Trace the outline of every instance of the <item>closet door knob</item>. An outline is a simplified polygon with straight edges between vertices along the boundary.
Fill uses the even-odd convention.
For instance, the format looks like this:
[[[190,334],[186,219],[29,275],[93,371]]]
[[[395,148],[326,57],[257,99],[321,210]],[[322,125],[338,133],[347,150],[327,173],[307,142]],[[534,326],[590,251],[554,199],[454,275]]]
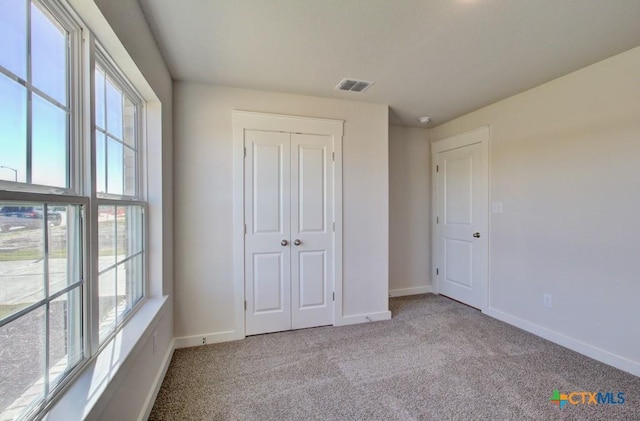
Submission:
[[[287,240],[285,239],[284,238],[281,242],[281,246],[285,247],[289,244]]]
[[[480,234],[481,233],[477,232],[473,234],[473,237],[476,238],[480,238]]]
[[[294,245],[297,246],[301,245],[303,243],[298,239],[297,238],[294,242]]]

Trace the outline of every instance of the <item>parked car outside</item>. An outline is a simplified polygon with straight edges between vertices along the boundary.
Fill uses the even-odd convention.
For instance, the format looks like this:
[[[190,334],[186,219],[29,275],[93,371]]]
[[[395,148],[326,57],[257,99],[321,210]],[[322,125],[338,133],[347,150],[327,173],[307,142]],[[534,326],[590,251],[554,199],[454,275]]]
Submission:
[[[6,232],[7,231],[14,227],[37,228],[42,226],[42,221],[44,212],[42,207],[26,206],[5,206],[0,209],[0,231]],[[47,215],[47,222],[55,227],[61,225],[62,217],[60,213],[52,210],[48,210]]]

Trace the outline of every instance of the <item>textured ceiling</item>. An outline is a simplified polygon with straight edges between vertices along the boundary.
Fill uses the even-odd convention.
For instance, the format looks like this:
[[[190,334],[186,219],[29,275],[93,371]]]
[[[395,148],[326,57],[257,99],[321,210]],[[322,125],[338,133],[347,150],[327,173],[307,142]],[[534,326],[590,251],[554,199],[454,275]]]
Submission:
[[[634,47],[640,45],[640,0],[179,0],[139,0],[174,79],[246,88],[389,104],[391,123],[419,126],[418,116],[431,116],[433,126]],[[375,81],[375,85],[362,94],[336,91],[334,87],[344,77]]]

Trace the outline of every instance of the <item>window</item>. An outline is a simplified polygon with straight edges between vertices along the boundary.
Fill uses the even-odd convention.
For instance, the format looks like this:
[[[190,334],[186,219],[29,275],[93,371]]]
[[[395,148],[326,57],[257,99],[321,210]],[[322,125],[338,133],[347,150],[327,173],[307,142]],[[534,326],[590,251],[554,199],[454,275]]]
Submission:
[[[99,329],[99,342],[104,342],[143,295],[144,265],[143,217],[145,203],[138,200],[140,196],[139,167],[139,130],[138,117],[142,101],[111,62],[99,50],[96,55],[94,100],[95,118],[95,143],[96,169],[95,188],[98,198],[98,281],[100,322]]]
[[[0,336],[0,410],[2,419],[13,418],[36,407],[76,365],[84,359],[82,303],[83,289],[83,236],[82,215],[86,206],[86,200],[74,204],[49,202],[18,203],[14,202],[0,202]]]
[[[0,419],[35,418],[92,355],[96,355],[141,302],[145,294],[146,264],[145,238],[146,232],[143,171],[145,167],[140,120],[145,103],[127,79],[92,36],[84,37],[88,48],[82,48],[82,32],[89,30],[58,0],[0,0]],[[90,108],[94,114],[81,112]]]
[[[0,179],[4,180],[66,188],[70,187],[68,151],[70,147],[69,122],[71,109],[69,84],[70,73],[69,47],[71,40],[70,33],[74,28],[53,17],[51,12],[36,2],[15,0],[0,2],[0,39],[3,43],[0,51],[0,128]]]
[[[139,106],[140,100],[126,90],[124,82],[118,82],[115,71],[106,72],[104,65],[97,65],[95,71],[96,171],[96,190],[99,194],[122,195],[136,198],[138,192],[137,185],[137,110]],[[106,61],[99,56],[99,62]]]
[[[98,212],[99,224],[99,269],[98,282],[100,319],[99,332],[100,342],[104,342],[126,315],[143,296],[143,285],[144,251],[142,237],[143,231],[142,224],[143,207],[134,205],[101,205]]]

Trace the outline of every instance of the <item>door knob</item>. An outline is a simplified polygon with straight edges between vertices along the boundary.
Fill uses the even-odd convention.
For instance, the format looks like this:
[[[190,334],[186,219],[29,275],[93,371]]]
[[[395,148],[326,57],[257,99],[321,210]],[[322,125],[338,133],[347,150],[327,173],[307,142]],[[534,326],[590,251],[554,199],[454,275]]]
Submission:
[[[281,242],[281,246],[285,247],[289,244],[287,240],[285,239],[284,238]]]
[[[294,245],[297,246],[301,245],[303,243],[298,239],[297,238],[294,242]]]
[[[473,235],[474,238],[480,238],[480,234],[479,232],[475,232]]]

